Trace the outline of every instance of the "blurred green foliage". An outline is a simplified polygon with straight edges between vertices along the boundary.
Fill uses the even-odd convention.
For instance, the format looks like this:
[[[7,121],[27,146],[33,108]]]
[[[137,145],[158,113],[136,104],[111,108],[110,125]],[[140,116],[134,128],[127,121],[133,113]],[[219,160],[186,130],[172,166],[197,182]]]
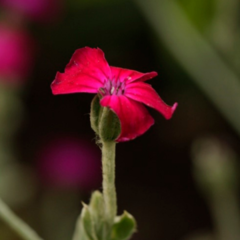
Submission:
[[[196,28],[202,32],[206,31],[213,18],[215,10],[216,1],[214,0],[178,0],[184,10],[189,18],[189,19],[196,27]]]

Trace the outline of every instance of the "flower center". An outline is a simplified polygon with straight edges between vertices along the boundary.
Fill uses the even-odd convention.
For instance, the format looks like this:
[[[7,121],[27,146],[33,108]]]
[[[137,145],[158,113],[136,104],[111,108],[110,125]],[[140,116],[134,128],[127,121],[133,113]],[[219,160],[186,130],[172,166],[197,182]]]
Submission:
[[[121,82],[118,80],[114,81],[116,80],[106,80],[106,81],[103,86],[99,89],[99,93],[103,96],[111,95],[115,95],[120,96],[118,95],[123,95],[125,90],[125,81]]]

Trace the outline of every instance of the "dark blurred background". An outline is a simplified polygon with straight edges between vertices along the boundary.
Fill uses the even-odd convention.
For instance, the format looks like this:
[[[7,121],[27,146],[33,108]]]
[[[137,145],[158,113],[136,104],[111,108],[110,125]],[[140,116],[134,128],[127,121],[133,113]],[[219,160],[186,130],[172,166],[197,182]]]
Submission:
[[[0,103],[2,136],[0,143],[1,168],[0,173],[0,197],[46,240],[55,240],[71,239],[76,219],[81,209],[81,201],[88,202],[91,192],[95,189],[101,189],[101,156],[99,147],[95,143],[95,136],[90,126],[89,118],[90,104],[93,94],[78,94],[53,96],[50,87],[57,71],[62,72],[76,49],[86,46],[102,48],[110,65],[137,70],[142,72],[157,71],[159,75],[149,82],[167,104],[180,103],[172,119],[167,122],[156,110],[148,109],[155,120],[155,125],[146,133],[133,141],[117,144],[116,173],[116,182],[119,215],[126,209],[137,219],[138,231],[132,238],[138,240],[161,239],[165,240],[196,239],[225,239],[217,236],[218,222],[212,208],[211,193],[204,194],[196,180],[194,172],[198,171],[193,161],[201,150],[193,153],[192,146],[197,139],[214,139],[233,151],[237,157],[239,150],[240,114],[239,36],[239,0],[176,0],[141,0],[129,1],[125,0],[103,1],[92,0],[50,1],[52,5],[35,12],[24,9],[37,1],[29,2],[22,0],[15,7],[14,2],[1,0],[0,44],[0,64],[9,53],[5,53],[1,44],[1,28],[11,31],[22,31],[32,40],[21,56],[30,55],[30,61],[26,60],[27,74],[2,72],[0,67],[1,92]],[[0,240],[19,239],[5,224],[0,222]],[[239,202],[239,188],[235,179],[233,194],[237,204]],[[236,177],[239,168],[236,164]],[[223,147],[216,145],[225,153]],[[203,172],[202,179],[206,178]]]

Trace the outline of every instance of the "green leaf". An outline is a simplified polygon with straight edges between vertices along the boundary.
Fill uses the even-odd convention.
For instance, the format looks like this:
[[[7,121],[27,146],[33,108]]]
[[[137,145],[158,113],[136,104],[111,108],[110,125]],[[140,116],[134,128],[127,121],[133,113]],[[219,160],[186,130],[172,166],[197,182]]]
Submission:
[[[96,236],[96,235],[93,222],[91,215],[91,213],[89,207],[85,204],[83,202],[83,208],[81,213],[78,219],[76,224],[76,228],[74,233],[73,240],[98,240],[98,238]]]
[[[183,8],[190,21],[194,24],[197,29],[204,33],[211,23],[214,16],[215,9],[214,9],[216,4],[214,3],[217,1],[211,0],[193,0],[195,1],[189,0],[179,0],[179,2]]]
[[[98,191],[94,191],[91,197],[90,205],[89,205],[93,222],[97,237],[100,240],[106,240],[106,234],[107,228],[105,219],[104,202],[102,194]]]
[[[136,222],[133,216],[127,212],[125,210],[124,212],[121,216],[117,216],[115,219],[113,227],[112,226],[111,240],[128,240],[136,230]]]
[[[77,222],[73,238],[73,240],[90,240],[86,234],[83,228],[81,221],[77,221]]]
[[[95,232],[94,225],[91,214],[90,210],[88,206],[89,205],[87,205],[83,203],[82,216],[82,222],[84,230],[89,238],[91,240],[97,240],[96,234]]]
[[[99,217],[100,219],[101,221],[101,218],[105,216],[103,216],[104,214],[104,203],[102,193],[98,191],[94,191],[92,194],[89,206],[91,210],[93,218],[97,220],[98,220]]]

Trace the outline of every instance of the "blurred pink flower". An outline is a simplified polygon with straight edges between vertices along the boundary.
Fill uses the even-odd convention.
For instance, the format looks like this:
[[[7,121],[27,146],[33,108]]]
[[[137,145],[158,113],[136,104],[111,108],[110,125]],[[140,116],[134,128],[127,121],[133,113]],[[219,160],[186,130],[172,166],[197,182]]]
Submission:
[[[33,20],[41,21],[46,22],[56,18],[56,17],[59,13],[60,12],[61,0],[0,0],[0,4],[5,8],[24,16],[25,18],[29,18]]]
[[[18,85],[25,81],[29,71],[32,65],[33,45],[34,45],[32,40],[28,34],[25,30],[16,28],[2,23],[0,23],[0,81],[10,84]]]
[[[53,140],[44,146],[39,155],[37,159],[37,163],[38,171],[40,178],[44,184],[49,185],[53,187],[64,188],[79,188],[83,190],[91,190],[101,185],[101,158],[100,151],[98,152],[94,145],[84,140],[71,137],[66,138],[61,138]]]

